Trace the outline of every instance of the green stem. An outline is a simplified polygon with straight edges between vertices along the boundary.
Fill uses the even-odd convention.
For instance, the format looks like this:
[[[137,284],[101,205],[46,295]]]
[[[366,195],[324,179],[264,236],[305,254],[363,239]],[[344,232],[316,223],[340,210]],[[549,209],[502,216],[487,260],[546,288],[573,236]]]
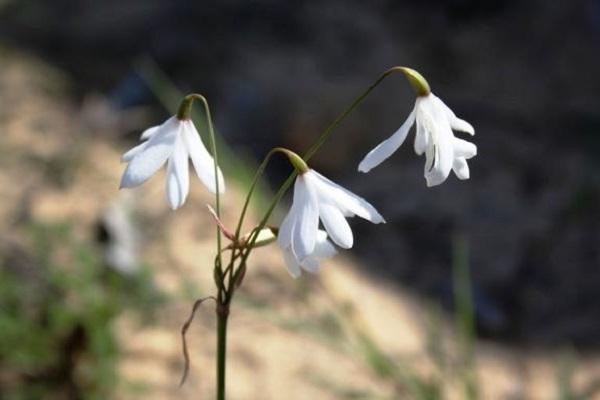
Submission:
[[[342,121],[356,109],[369,94],[389,76],[394,73],[401,73],[405,74],[405,67],[393,67],[386,71],[376,80],[345,109],[321,134],[313,145],[308,150],[303,157],[304,161],[308,162],[327,140]],[[259,232],[264,228],[276,206],[292,183],[298,172],[294,170],[280,187],[254,234],[249,240],[249,244],[247,249],[242,258],[240,265],[245,264],[255,242]]]
[[[181,120],[190,119],[191,109],[194,100],[198,100],[202,102],[205,111],[208,130],[209,132],[210,143],[213,159],[213,163],[215,182],[215,200],[216,204],[215,211],[218,218],[221,216],[220,209],[220,193],[218,169],[218,157],[214,129],[210,109],[206,98],[200,94],[193,93],[187,95],[181,103],[177,113],[177,118]],[[222,265],[221,252],[221,232],[218,226],[217,228],[217,249],[219,260],[219,264]]]
[[[216,283],[218,287],[217,308],[217,400],[225,400],[226,349],[227,324],[229,311],[229,294],[227,288],[224,287],[224,278],[222,268],[222,252],[221,231],[218,225],[216,229],[217,235],[217,256],[215,262],[215,272],[219,275],[216,279]],[[205,97],[199,94],[192,93],[186,96],[181,103],[177,113],[177,118],[181,120],[186,120],[190,119],[191,110],[194,100],[198,100],[202,102],[205,112],[213,159],[213,163],[215,182],[215,213],[219,219],[221,214],[218,166],[218,157],[214,130],[209,106]]]
[[[350,114],[354,111],[357,106],[360,105],[365,98],[390,75],[394,73],[400,73],[405,74],[405,67],[397,67],[399,66],[391,68],[386,71],[376,80],[360,95],[351,103],[349,107],[336,118],[319,137],[315,143],[305,154],[303,158],[307,162],[315,154],[331,135],[336,127]]]
[[[246,213],[252,196],[257,184],[270,160],[273,155],[278,152],[284,154],[289,158],[294,157],[300,158],[294,153],[287,149],[279,147],[275,147],[269,151],[259,166],[256,172],[245,200],[237,226],[235,233],[235,238],[237,242],[241,233],[241,230]],[[308,168],[305,163],[304,166],[305,170],[309,169]],[[304,163],[302,160],[298,160],[298,162]]]
[[[256,172],[247,195],[240,215],[234,235],[234,243],[238,243],[240,237],[241,231],[243,224],[251,198],[254,192],[259,180],[262,175],[272,156],[276,151],[276,149],[272,149],[265,157],[262,162],[259,166]],[[229,283],[230,288],[234,279],[233,263],[235,259],[240,254],[237,254],[238,249],[234,247],[231,252],[230,265],[227,267],[231,269],[231,273]],[[242,253],[241,248],[238,252]]]
[[[478,391],[475,373],[474,344],[475,340],[475,321],[468,253],[468,244],[466,238],[458,235],[454,240],[453,269],[453,281],[457,323],[459,334],[460,351],[463,363],[462,375],[465,393],[465,398],[471,400],[478,398]]]
[[[225,400],[225,391],[226,387],[225,383],[226,371],[226,353],[227,331],[227,327],[229,312],[229,308],[228,304],[223,304],[219,303],[217,306],[217,377],[217,400]]]

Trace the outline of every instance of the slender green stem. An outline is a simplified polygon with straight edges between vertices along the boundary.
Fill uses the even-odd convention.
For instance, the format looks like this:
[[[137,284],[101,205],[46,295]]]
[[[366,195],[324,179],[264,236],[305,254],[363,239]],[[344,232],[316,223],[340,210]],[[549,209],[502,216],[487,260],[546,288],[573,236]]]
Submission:
[[[230,302],[232,295],[233,297],[233,292],[232,285],[234,281],[234,274],[235,262],[241,254],[241,250],[239,253],[235,252],[239,249],[235,246],[238,242],[238,239],[235,239],[233,243],[235,245],[230,249],[231,256],[229,264],[226,268],[223,273],[223,277],[228,276],[228,285],[227,296]]]
[[[209,133],[210,143],[213,159],[213,163],[215,182],[215,209],[217,217],[220,218],[221,213],[220,200],[220,189],[218,161],[218,157],[214,129],[210,109],[208,102],[204,96],[200,94],[193,93],[187,95],[181,103],[177,113],[177,118],[184,120],[190,118],[192,104],[194,100],[198,100],[202,102],[205,111],[207,126]],[[219,260],[219,264],[222,265],[221,254],[221,232],[218,226],[217,228],[217,248]]]
[[[256,172],[250,187],[243,206],[237,225],[234,235],[234,244],[239,242],[242,227],[249,205],[251,199],[259,180],[262,175],[272,156],[276,151],[276,149],[272,149],[265,157],[259,166]],[[235,246],[231,252],[230,263],[228,267],[230,273],[229,278],[229,287],[231,288],[234,280],[233,261],[240,255],[236,253],[238,250]],[[242,249],[239,249],[239,253],[242,254]]]
[[[217,306],[217,377],[217,400],[225,400],[225,391],[226,387],[225,383],[226,371],[226,357],[227,327],[229,312],[229,305],[219,303]]]
[[[327,140],[344,119],[350,115],[364,100],[367,96],[389,76],[394,73],[401,73],[405,74],[404,67],[393,67],[386,71],[377,79],[346,108],[320,135],[317,140],[308,150],[303,157],[304,161],[308,162]],[[294,170],[280,187],[260,223],[248,242],[249,244],[246,251],[243,255],[240,265],[245,264],[261,229],[264,228],[276,206],[292,183],[298,172]]]
[[[456,316],[463,367],[462,374],[466,399],[473,400],[478,397],[478,391],[475,373],[474,344],[475,340],[475,321],[468,253],[468,244],[466,238],[459,236],[454,239],[453,272],[453,281]]]
[[[319,137],[313,146],[310,147],[303,157],[305,161],[309,161],[312,157],[328,139],[331,135],[336,127],[350,114],[355,110],[370,93],[390,75],[394,73],[401,73],[405,74],[405,67],[396,66],[391,68],[386,71],[376,80],[360,95],[351,103],[349,107],[336,118],[325,130]]]
[[[271,149],[267,155],[264,158],[257,170],[254,177],[246,197],[238,222],[235,233],[235,237],[236,241],[239,240],[240,235],[243,224],[251,198],[260,179],[273,154],[275,155],[276,149]]]
[[[217,315],[217,400],[225,400],[226,345],[227,325],[229,310],[230,289],[224,287],[224,283],[225,277],[222,268],[222,253],[221,230],[217,225],[217,255],[215,261],[215,281],[218,290],[216,311]],[[181,120],[190,119],[192,105],[194,100],[198,100],[202,102],[205,112],[213,159],[213,163],[215,182],[215,212],[218,219],[221,215],[218,158],[215,135],[209,106],[205,97],[199,94],[192,93],[186,96],[181,103],[177,113],[177,118]],[[236,259],[232,257],[232,262]]]
[[[287,149],[279,147],[275,147],[269,151],[269,152],[264,158],[257,170],[247,195],[245,201],[237,226],[235,233],[235,238],[237,242],[241,233],[241,230],[243,223],[251,198],[260,178],[262,175],[271,158],[275,153],[279,152],[289,157],[295,156],[295,154]],[[307,168],[305,164],[304,163],[304,168]],[[304,162],[300,160],[300,162]],[[295,157],[299,158],[298,156]]]

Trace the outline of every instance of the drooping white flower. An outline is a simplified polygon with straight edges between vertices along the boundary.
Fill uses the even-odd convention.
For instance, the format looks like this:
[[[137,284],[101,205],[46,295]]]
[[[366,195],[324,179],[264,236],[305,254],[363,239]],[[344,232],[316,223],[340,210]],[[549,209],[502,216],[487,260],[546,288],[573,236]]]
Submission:
[[[404,67],[405,73],[411,83],[420,93],[416,100],[414,108],[400,128],[391,136],[368,153],[359,165],[358,170],[362,172],[368,172],[389,157],[402,145],[412,125],[416,123],[416,130],[414,144],[414,149],[418,156],[425,153],[426,159],[424,174],[428,187],[438,185],[444,182],[452,169],[459,179],[468,179],[470,175],[467,160],[478,154],[476,145],[454,136],[453,130],[465,132],[474,135],[474,128],[468,122],[457,117],[451,109],[440,99],[429,91],[429,87],[423,77],[413,70]]]
[[[281,224],[278,236],[278,244],[284,251],[286,255],[286,263],[291,274],[295,276],[299,275],[299,266],[310,272],[318,271],[318,259],[333,255],[332,250],[335,250],[327,240],[327,235],[334,243],[343,248],[350,248],[353,244],[353,233],[346,219],[356,215],[374,223],[380,223],[385,222],[383,218],[372,205],[365,200],[331,181],[312,169],[308,169],[306,172],[299,174],[295,182],[292,207]],[[320,219],[327,233],[324,237],[319,228]]]
[[[121,181],[120,188],[132,188],[140,185],[152,176],[166,162],[167,168],[166,192],[168,201],[172,209],[177,209],[183,205],[189,192],[189,177],[188,158],[190,158],[198,177],[211,193],[216,193],[216,186],[213,159],[202,142],[200,137],[191,119],[179,119],[174,115],[161,125],[150,128],[143,132],[141,136],[142,143],[131,149],[122,156],[122,162],[127,162],[128,164]],[[218,168],[219,192],[224,194],[225,186],[221,171]]]

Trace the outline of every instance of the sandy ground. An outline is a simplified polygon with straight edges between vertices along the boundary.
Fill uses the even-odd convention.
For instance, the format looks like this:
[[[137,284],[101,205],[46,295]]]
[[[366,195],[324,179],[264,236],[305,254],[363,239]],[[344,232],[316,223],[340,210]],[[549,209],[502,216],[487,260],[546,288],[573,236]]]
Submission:
[[[211,265],[214,249],[212,223],[204,205],[212,200],[199,182],[193,177],[188,202],[180,211],[170,212],[164,198],[162,173],[137,190],[118,191],[118,184],[123,168],[118,159],[128,145],[91,131],[60,88],[61,74],[22,55],[18,61],[0,60],[0,166],[0,222],[3,235],[19,235],[13,228],[23,214],[38,222],[74,221],[76,234],[92,241],[95,224],[108,207],[117,205],[131,211],[141,235],[140,258],[152,268],[157,286],[170,295],[170,301],[157,312],[158,320],[142,325],[137,317],[125,312],[114,327],[124,354],[118,370],[123,382],[117,389],[116,399],[201,399],[214,397],[215,317],[210,302],[201,309],[188,335],[193,367],[188,382],[181,388],[177,388],[182,368],[180,328],[187,317],[194,299],[213,293]],[[320,275],[291,279],[285,270],[278,249],[274,246],[256,251],[252,257],[244,285],[235,299],[230,320],[228,375],[229,399],[411,399],[409,374],[417,374],[421,379],[446,379],[448,398],[460,398],[454,335],[447,317],[442,317],[436,340],[449,354],[444,374],[435,369],[427,350],[432,338],[430,306],[405,290],[366,276],[348,251],[327,264]],[[476,352],[477,374],[483,399],[555,399],[556,366],[561,352],[540,354],[534,350],[508,348],[488,343],[478,343]],[[583,387],[600,374],[600,362],[592,356],[580,358],[574,385]],[[224,202],[224,222],[232,226],[243,198],[240,190],[231,184]],[[59,165],[64,182],[49,183],[48,165]],[[382,357],[393,366],[390,373],[377,368]]]

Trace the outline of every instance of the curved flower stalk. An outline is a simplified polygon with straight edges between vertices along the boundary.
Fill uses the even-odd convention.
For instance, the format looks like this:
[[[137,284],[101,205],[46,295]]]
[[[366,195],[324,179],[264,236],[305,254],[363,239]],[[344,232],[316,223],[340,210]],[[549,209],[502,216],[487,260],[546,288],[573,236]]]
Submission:
[[[426,159],[424,174],[428,187],[438,185],[446,181],[451,169],[460,180],[469,179],[470,175],[467,160],[478,154],[476,145],[454,136],[453,130],[465,132],[474,135],[474,128],[466,121],[457,117],[449,107],[429,90],[429,86],[423,77],[417,72],[404,67],[405,74],[418,95],[414,108],[400,128],[391,136],[368,153],[359,165],[358,170],[366,173],[380,164],[394,153],[404,142],[411,127],[415,124],[416,128],[414,143],[414,149],[417,155],[425,153]]]
[[[286,264],[291,275],[295,277],[299,276],[301,267],[310,272],[316,272],[319,268],[319,258],[332,257],[335,253],[335,249],[327,239],[327,235],[338,246],[345,249],[352,248],[354,240],[353,233],[346,219],[356,215],[376,224],[385,222],[383,218],[372,205],[365,200],[304,165],[301,169],[296,164],[300,157],[295,160],[289,159],[300,172],[295,182],[293,201],[291,208],[281,224],[278,235],[278,244],[284,251]],[[319,220],[323,223],[326,233],[319,229]]]
[[[150,128],[142,133],[141,138],[143,142],[125,153],[122,157],[122,162],[127,162],[128,164],[121,181],[120,188],[130,188],[138,186],[146,181],[167,162],[166,194],[170,207],[174,210],[182,206],[186,200],[189,190],[188,157],[191,161],[198,177],[211,193],[216,193],[217,189],[214,170],[213,159],[202,142],[194,124],[190,118],[181,119],[177,116],[173,116],[161,125]],[[224,180],[220,169],[217,170],[219,193],[224,193],[225,187]]]

